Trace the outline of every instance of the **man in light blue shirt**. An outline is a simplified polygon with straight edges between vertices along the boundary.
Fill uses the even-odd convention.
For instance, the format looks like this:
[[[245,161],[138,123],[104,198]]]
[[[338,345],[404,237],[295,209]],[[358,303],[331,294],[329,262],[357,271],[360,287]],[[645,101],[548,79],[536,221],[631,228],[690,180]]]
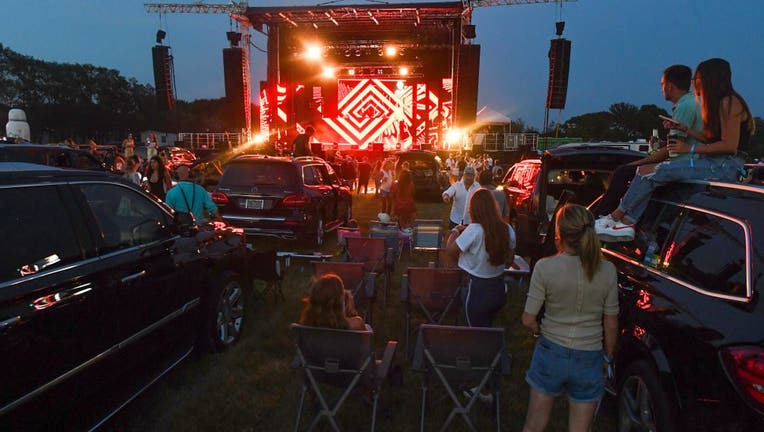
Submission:
[[[177,211],[192,213],[197,221],[204,219],[217,218],[219,217],[217,206],[213,202],[207,191],[201,186],[189,180],[189,167],[185,165],[181,165],[175,169],[179,179],[179,181],[176,186],[168,191],[164,202]]]

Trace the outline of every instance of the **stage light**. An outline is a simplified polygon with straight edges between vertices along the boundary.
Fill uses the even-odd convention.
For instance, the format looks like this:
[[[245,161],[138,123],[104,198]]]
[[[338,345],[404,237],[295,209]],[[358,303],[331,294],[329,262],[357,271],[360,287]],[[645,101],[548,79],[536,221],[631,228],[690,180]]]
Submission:
[[[403,91],[405,87],[405,85],[404,81],[400,80],[399,79],[396,83],[396,91]]]
[[[455,144],[461,142],[465,133],[462,130],[455,128],[452,129],[448,130],[446,134],[446,142],[450,144]]]
[[[355,75],[355,69],[351,68],[347,70],[348,75],[353,76]]]
[[[268,139],[268,134],[264,133],[259,133],[254,135],[252,140],[254,145],[260,145],[266,143]]]
[[[166,36],[166,32],[160,29],[160,30],[157,31],[156,36],[156,43],[160,45]]]
[[[306,49],[304,53],[305,58],[309,60],[318,60],[320,59],[322,55],[322,48],[316,45],[309,45]]]
[[[403,66],[399,68],[399,74],[403,76],[407,76],[409,73],[409,71],[408,67],[404,66]]]
[[[388,57],[394,57],[398,52],[398,50],[396,46],[389,45],[385,47],[385,55]]]
[[[335,69],[332,67],[327,67],[324,67],[322,73],[322,77],[325,78],[330,79],[335,77]]]
[[[361,55],[361,51],[360,49],[356,49],[354,52],[354,54],[356,57],[360,57]]]

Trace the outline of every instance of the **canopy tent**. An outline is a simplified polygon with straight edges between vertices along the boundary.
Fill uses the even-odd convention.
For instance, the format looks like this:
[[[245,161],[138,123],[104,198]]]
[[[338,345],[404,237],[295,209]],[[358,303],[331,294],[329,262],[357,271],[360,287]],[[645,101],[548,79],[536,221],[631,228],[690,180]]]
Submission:
[[[511,123],[511,119],[504,115],[498,112],[493,110],[486,106],[478,111],[477,115],[476,124],[481,125],[502,125]]]

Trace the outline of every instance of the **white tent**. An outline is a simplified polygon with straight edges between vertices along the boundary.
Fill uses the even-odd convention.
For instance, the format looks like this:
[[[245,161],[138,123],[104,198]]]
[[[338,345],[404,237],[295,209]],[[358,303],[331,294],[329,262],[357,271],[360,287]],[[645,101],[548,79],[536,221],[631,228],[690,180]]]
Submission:
[[[492,124],[496,125],[503,124],[509,124],[511,121],[511,119],[504,115],[498,112],[493,110],[486,106],[485,106],[478,111],[477,116],[476,123],[479,125],[488,125]]]

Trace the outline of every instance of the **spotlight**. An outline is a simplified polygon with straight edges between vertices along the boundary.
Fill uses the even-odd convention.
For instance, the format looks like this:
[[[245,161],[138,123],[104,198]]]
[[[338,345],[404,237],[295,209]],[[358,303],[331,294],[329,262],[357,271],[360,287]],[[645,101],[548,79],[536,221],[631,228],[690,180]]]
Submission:
[[[399,68],[399,74],[403,76],[407,76],[409,73],[409,71],[408,67],[404,66],[403,66]]]
[[[332,67],[328,67],[328,66],[323,68],[322,75],[323,78],[328,78],[326,79],[334,78],[335,76],[335,69]]]
[[[166,36],[166,32],[160,29],[160,30],[157,31],[156,36],[156,43],[160,45]]]
[[[385,48],[385,55],[388,57],[393,57],[397,54],[398,50],[397,47],[390,45],[386,47]]]
[[[351,55],[351,54],[350,50],[346,49],[345,51],[344,49],[344,56],[346,57],[350,57]]]
[[[320,59],[322,55],[322,51],[320,46],[315,45],[311,45],[306,48],[304,55],[308,60],[316,60]]]
[[[351,68],[347,70],[348,75],[353,76],[355,75],[355,69]]]
[[[458,143],[458,142],[462,141],[464,136],[464,132],[462,130],[454,128],[447,131],[446,136],[446,142],[452,144]]]
[[[354,54],[356,57],[360,57],[361,55],[361,51],[360,49],[356,49],[354,52]]]

